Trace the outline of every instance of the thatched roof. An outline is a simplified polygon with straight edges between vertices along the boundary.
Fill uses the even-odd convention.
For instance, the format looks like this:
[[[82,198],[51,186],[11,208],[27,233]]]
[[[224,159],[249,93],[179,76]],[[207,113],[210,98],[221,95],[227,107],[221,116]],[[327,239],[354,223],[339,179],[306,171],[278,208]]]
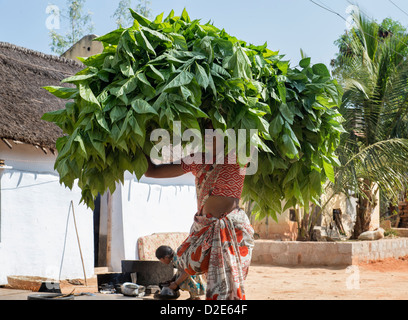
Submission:
[[[55,146],[56,139],[62,135],[62,131],[55,125],[41,120],[42,115],[47,112],[65,108],[65,102],[55,97],[41,87],[48,86],[61,86],[60,80],[73,75],[80,71],[84,66],[73,60],[45,54],[13,45],[8,43],[0,42],[0,139],[6,139],[10,141],[18,141],[53,150]]]

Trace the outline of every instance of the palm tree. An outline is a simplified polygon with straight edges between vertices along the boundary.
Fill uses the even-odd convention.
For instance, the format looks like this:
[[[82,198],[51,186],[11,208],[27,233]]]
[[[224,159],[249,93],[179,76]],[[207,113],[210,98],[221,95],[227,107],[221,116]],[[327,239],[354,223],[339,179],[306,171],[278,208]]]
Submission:
[[[340,111],[345,119],[344,126],[347,132],[342,135],[342,143],[338,151],[341,164],[336,173],[336,183],[329,186],[337,193],[343,193],[354,196],[358,199],[357,204],[356,221],[354,229],[354,238],[358,237],[361,233],[369,229],[372,211],[376,205],[375,196],[377,189],[381,190],[389,199],[397,199],[399,191],[407,184],[408,162],[408,63],[407,59],[408,45],[408,35],[400,31],[396,35],[390,30],[386,30],[375,22],[365,18],[360,12],[354,12],[353,16],[355,27],[339,40],[340,53],[335,64],[334,74],[345,89],[342,106]]]

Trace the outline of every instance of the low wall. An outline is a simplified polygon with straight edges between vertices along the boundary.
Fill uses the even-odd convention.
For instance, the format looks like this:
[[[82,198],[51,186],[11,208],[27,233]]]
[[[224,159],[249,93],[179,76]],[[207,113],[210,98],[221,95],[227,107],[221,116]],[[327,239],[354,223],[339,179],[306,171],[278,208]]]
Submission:
[[[408,255],[408,238],[398,238],[396,239],[385,239],[374,241],[357,241],[335,242],[288,242],[268,240],[256,240],[253,252],[252,263],[259,264],[265,264],[281,266],[343,266],[356,264],[373,260],[379,260],[387,258],[397,258]]]
[[[397,235],[400,237],[408,237],[408,228],[392,228],[392,230],[396,231]]]

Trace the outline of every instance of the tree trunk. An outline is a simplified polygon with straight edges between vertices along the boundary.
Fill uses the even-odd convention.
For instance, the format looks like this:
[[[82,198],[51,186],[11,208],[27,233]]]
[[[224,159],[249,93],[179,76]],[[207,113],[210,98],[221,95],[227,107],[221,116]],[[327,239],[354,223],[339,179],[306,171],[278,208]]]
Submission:
[[[305,213],[302,219],[299,215],[296,215],[297,219],[298,227],[298,234],[297,241],[312,241],[313,237],[313,230],[317,223],[317,221],[321,213],[320,207],[313,205],[308,214]]]
[[[363,183],[362,191],[365,195],[360,195],[357,202],[356,215],[356,220],[353,233],[353,239],[358,239],[359,235],[364,232],[369,231],[371,221],[371,217],[373,210],[375,207],[375,196],[373,193],[373,185],[370,181],[365,179]]]
[[[308,226],[309,218],[309,214],[304,214],[303,218],[301,219],[297,219],[298,227],[298,234],[297,241],[308,241],[310,240]]]

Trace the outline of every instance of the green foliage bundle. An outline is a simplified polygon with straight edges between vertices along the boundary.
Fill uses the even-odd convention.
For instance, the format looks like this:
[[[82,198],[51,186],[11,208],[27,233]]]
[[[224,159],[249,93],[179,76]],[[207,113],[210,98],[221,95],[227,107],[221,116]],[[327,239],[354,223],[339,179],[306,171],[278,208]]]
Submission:
[[[120,28],[95,40],[104,43],[104,52],[82,60],[86,68],[62,82],[75,85],[71,87],[45,87],[48,91],[60,98],[69,100],[65,109],[45,114],[42,119],[56,123],[66,134],[57,141],[58,157],[55,165],[62,183],[71,188],[76,178],[82,191],[82,201],[92,208],[94,199],[98,193],[103,194],[109,188],[113,193],[116,182],[123,182],[125,171],[133,172],[139,180],[149,167],[144,155],[149,153],[153,145],[149,138],[152,130],[159,128],[172,130],[174,121],[180,121],[183,129],[203,129],[204,123],[210,119],[215,129],[258,129],[258,134],[247,138],[258,147],[259,167],[256,175],[246,176],[243,199],[256,201],[255,212],[261,217],[267,215],[274,217],[283,210],[281,201],[286,199],[286,208],[297,204],[309,208],[309,201],[318,202],[325,181],[334,179],[333,166],[339,164],[335,152],[342,131],[341,116],[336,109],[341,103],[342,90],[323,64],[311,65],[311,58],[305,58],[300,61],[299,68],[291,68],[279,53],[269,50],[266,45],[256,46],[245,43],[210,24],[201,24],[199,20],[191,21],[185,9],[180,17],[175,16],[173,11],[163,20],[163,13],[151,21],[133,11],[134,23],[131,28]]]

